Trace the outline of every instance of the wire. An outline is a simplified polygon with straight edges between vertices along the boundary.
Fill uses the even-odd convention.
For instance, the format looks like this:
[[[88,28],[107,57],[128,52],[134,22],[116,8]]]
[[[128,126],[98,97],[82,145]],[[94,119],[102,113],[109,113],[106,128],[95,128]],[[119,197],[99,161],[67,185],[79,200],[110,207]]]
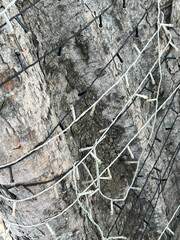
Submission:
[[[97,18],[99,18],[99,16],[104,14],[119,0],[116,0],[114,1],[97,16],[82,28],[81,28],[71,36],[64,41],[63,43],[58,46],[54,48],[53,49],[42,56],[34,62],[23,69],[12,76],[10,77],[2,83],[0,84],[0,88],[1,87],[7,83],[12,80],[16,77],[17,77],[24,72],[35,65],[40,62],[46,57],[50,55],[66,45],[68,42],[74,38],[79,35],[91,25],[92,25]]]
[[[179,115],[177,115],[172,126],[171,127],[168,133],[168,135],[160,151],[160,153],[157,159],[151,169],[141,190],[139,194],[138,195],[137,200],[133,202],[133,204],[131,208],[124,224],[123,230],[122,230],[121,234],[123,234],[125,230],[127,224],[129,220],[130,217],[131,219],[133,209],[135,209],[136,205],[136,204],[146,185],[148,180],[150,177],[153,170],[157,164],[159,160],[163,149],[164,149],[167,142],[169,138],[171,132],[177,119]],[[144,161],[141,168],[138,173],[137,175],[137,179],[140,174],[145,163],[150,155],[151,152],[155,143],[156,139],[157,136],[160,128],[164,121],[167,116],[167,115],[171,109],[173,101],[174,101],[175,96],[177,93],[177,91],[176,91],[167,110],[158,127],[155,135],[154,140],[148,153],[147,156]],[[124,205],[121,210],[115,221],[113,225],[108,233],[108,237],[112,231],[114,227],[117,223],[117,221],[119,218],[128,200],[128,198],[127,198]]]
[[[162,179],[165,177],[166,173],[167,172],[169,167],[171,167],[170,169],[164,185],[162,190],[158,193],[158,197],[157,197],[155,206],[154,206],[150,215],[149,218],[148,222],[146,224],[145,230],[143,232],[140,239],[142,240],[149,225],[151,218],[156,206],[160,195],[164,189],[172,169],[173,165],[174,165],[174,161],[177,156],[178,153],[180,149],[180,143],[179,143],[175,150],[174,154],[172,156],[164,173],[162,177]],[[139,233],[139,229],[142,224],[143,220],[142,219],[137,229],[135,235],[134,233],[133,240],[135,240],[136,239]],[[161,183],[160,181],[155,191],[151,200],[151,201],[152,203],[152,201],[155,197],[155,196],[157,193],[160,187]],[[145,219],[148,213],[148,209],[149,210],[151,205],[150,204],[150,203],[149,203],[145,213],[143,219]],[[171,162],[172,160],[172,164]]]
[[[161,66],[161,62],[160,58],[161,60],[160,51],[161,53],[160,44],[160,39],[159,35],[160,27],[160,6],[159,4],[158,13],[158,31],[159,29],[158,34],[158,45],[159,61],[160,77],[160,83],[162,79]],[[113,225],[108,233],[108,238],[109,236],[112,231],[114,227],[117,223],[117,221],[121,214],[126,204],[127,203],[125,203],[119,214],[116,219]],[[126,224],[127,226],[128,221],[128,217],[127,216],[126,220],[123,230],[121,233],[122,235],[124,232]],[[134,208],[136,204],[135,205],[134,203],[129,214],[129,218],[132,212],[132,208],[133,210]],[[146,158],[139,172],[137,173],[139,174],[143,167],[147,159],[148,158]],[[168,34],[172,37],[169,31],[166,30],[168,29],[165,29],[166,34],[168,32]],[[158,93],[160,88],[161,87],[158,87]],[[141,191],[139,195],[137,196],[139,197],[142,191]],[[150,154],[150,150],[148,155],[149,156]],[[142,157],[143,153],[143,151],[141,154]],[[156,102],[158,98],[157,96],[156,100]],[[148,145],[149,141],[148,142],[146,146]],[[138,201],[139,200],[135,201],[135,203]],[[163,18],[164,20],[164,16],[163,14]],[[144,151],[146,148],[145,146]],[[155,124],[154,122],[153,126]],[[157,105],[156,106],[157,108]],[[153,143],[154,145],[154,142]]]
[[[56,180],[60,178],[62,174],[61,174],[59,175],[58,175],[47,181],[43,181],[31,183],[27,183],[8,185],[0,185],[0,188],[5,189],[3,188],[9,189],[13,187],[23,186],[25,187],[29,187],[33,186],[46,184]],[[137,98],[136,96],[131,103],[127,107],[117,120],[117,121],[114,122],[114,124],[117,122],[130,107],[135,101]],[[164,59],[163,59],[161,64],[165,61],[170,52],[171,52],[172,48],[171,47],[166,55],[165,55]],[[141,93],[145,88],[146,90],[146,86],[149,81],[149,80],[145,83],[145,87],[139,92]],[[155,72],[158,68],[157,66],[152,73],[156,73]],[[66,173],[70,170],[72,170],[72,166],[67,172],[64,173]],[[67,129],[63,130],[66,131],[67,131]]]
[[[39,2],[41,1],[39,0],[37,0],[33,3],[32,3],[27,7],[14,16],[9,19],[9,21],[11,21],[15,19],[19,16],[23,14],[28,10],[34,6]],[[4,27],[4,25],[5,27],[7,23],[3,23],[5,24],[0,25],[0,29]]]
[[[5,164],[0,166],[0,169],[3,169],[9,167],[7,166],[12,166],[32,155],[35,152],[52,141],[54,140],[66,131],[72,126],[72,124],[64,130],[59,134],[47,141],[61,123],[71,114],[71,110],[64,115],[64,116],[50,133],[43,142],[37,144],[35,148],[29,151],[29,153],[28,153],[14,161],[10,163]],[[79,100],[78,99],[74,105],[74,107],[76,107],[86,95],[90,90],[94,84],[96,80],[100,77],[105,70],[110,64],[114,59],[119,52],[125,45],[130,37],[134,34],[135,31],[135,27],[134,29],[125,40],[124,42],[118,50],[117,52],[105,66],[96,77],[92,82],[91,84],[86,90],[85,94],[82,95]],[[88,25],[93,22],[93,20],[88,24],[87,25],[82,29],[81,29],[68,39],[62,44],[58,47],[57,47],[50,52],[46,54],[37,60],[37,61],[27,67],[29,68],[29,66],[34,65],[43,59],[48,54],[55,51],[64,45],[71,39],[80,33],[77,33],[84,30],[83,29],[87,28],[87,26]],[[155,2],[153,2],[143,15],[137,25],[138,26],[142,21],[148,12],[152,7],[154,3]],[[11,77],[12,79],[16,76],[20,75],[20,74],[26,70],[23,69],[18,73]],[[104,10],[103,12],[107,11],[106,9],[109,9],[112,4],[116,4],[113,2],[109,7]],[[87,113],[91,108],[91,107],[86,111]],[[97,102],[93,105],[92,106],[96,105]],[[83,116],[84,116],[84,114],[80,114]],[[6,84],[4,83],[6,82],[2,83],[2,84]],[[108,93],[107,91],[104,95],[107,93]],[[118,0],[114,1],[116,2]],[[116,86],[116,85],[117,84],[113,85]],[[103,14],[102,12],[101,15]],[[6,80],[9,81],[11,80]]]
[[[43,222],[36,224],[28,225],[24,225],[18,224],[11,222],[6,219],[3,218],[3,220],[11,225],[17,226],[18,227],[29,228],[41,226],[48,222],[49,222],[56,218],[60,216],[77,202],[78,202],[78,198],[81,196],[78,196],[75,201],[71,204],[60,213],[55,216],[52,217]],[[107,170],[109,168],[115,163],[126,149],[130,144],[139,134],[149,123],[153,118],[155,116],[156,112],[146,121],[146,122],[143,127],[139,130],[123,149],[113,161],[101,172],[99,176],[101,177]],[[159,112],[162,108],[171,98],[177,91],[179,88],[180,90],[180,82],[179,84],[176,88],[163,103],[159,106],[158,111]],[[88,191],[88,190],[98,179],[96,178],[95,180],[91,182],[87,188],[80,194],[82,194]],[[54,186],[52,186],[42,191],[45,192],[52,188]],[[77,165],[76,163],[76,167],[79,166],[82,161],[83,163],[83,158]],[[11,198],[11,201],[16,202],[21,202],[21,200],[12,200]],[[40,195],[41,194],[37,194],[33,196],[36,197]],[[58,182],[54,184],[55,186]],[[98,143],[99,142],[95,143],[98,144]],[[61,181],[63,179],[62,177]],[[129,193],[125,194],[128,195],[128,194]],[[126,200],[126,197],[125,198]]]
[[[159,240],[160,240],[165,232],[169,227],[169,226],[177,214],[180,209],[180,204],[175,211],[173,215],[168,223],[162,232],[158,239]]]
[[[131,64],[123,75],[119,79],[119,80],[103,93],[95,103],[87,109],[76,119],[75,108],[82,98],[77,101],[71,110],[64,117],[57,126],[59,126],[64,119],[72,112],[73,116],[73,121],[67,128],[47,141],[56,128],[55,128],[45,140],[27,154],[16,160],[10,163],[0,166],[1,169],[12,166],[21,161],[31,154],[54,140],[64,132],[66,131],[83,116],[89,111],[95,107],[99,101],[125,78],[130,70],[134,66],[153,39],[158,35],[158,58],[154,63],[149,71],[125,105],[101,136],[90,149],[90,151],[79,161],[75,163],[69,170],[62,174],[54,177],[48,181],[26,184],[26,186],[34,186],[48,183],[57,180],[57,182],[37,194],[25,199],[10,199],[1,195],[0,196],[3,199],[13,202],[13,212],[15,211],[16,203],[33,199],[53,188],[59,183],[66,178],[68,174],[73,173],[73,180],[75,185],[76,199],[60,213],[42,222],[36,224],[24,225],[16,223],[3,219],[9,225],[26,228],[31,228],[46,225],[50,232],[54,234],[54,232],[47,223],[60,216],[75,204],[78,203],[82,209],[87,215],[92,223],[98,230],[103,240],[118,239],[128,239],[123,236],[130,214],[127,216],[122,232],[121,236],[108,237],[116,224],[120,214],[118,215],[113,226],[110,230],[106,239],[102,230],[92,217],[92,213],[86,209],[80,200],[81,197],[90,194],[90,198],[97,193],[99,193],[111,202],[111,209],[113,212],[113,205],[114,201],[126,201],[120,212],[124,209],[128,199],[130,190],[136,189],[133,186],[138,177],[138,173],[142,170],[142,166],[139,172],[140,162],[146,148],[149,143],[154,131],[157,119],[157,113],[167,104],[170,99],[172,99],[170,103],[167,111],[159,125],[154,138],[152,146],[150,149],[148,154],[143,163],[144,166],[157,139],[157,135],[162,124],[169,111],[172,110],[176,113],[176,116],[165,141],[164,142],[159,155],[153,167],[148,174],[145,182],[136,201],[133,204],[130,213],[135,207],[140,195],[144,189],[151,174],[160,158],[161,154],[164,149],[176,122],[179,116],[179,112],[172,108],[172,104],[176,94],[180,88],[180,82],[177,86],[164,102],[159,106],[158,101],[162,79],[162,69],[161,65],[164,61],[160,60],[169,46],[176,48],[172,41],[172,37],[170,33],[163,24],[163,19],[160,23],[160,5],[158,1],[158,29],[150,39],[141,51],[136,47],[138,54],[138,56],[135,61]],[[104,139],[107,133],[129,108],[138,97],[146,99],[147,96],[141,94],[142,90],[147,90],[147,84],[157,64],[158,64],[157,68],[159,68],[160,76],[157,93],[155,99],[148,99],[155,101],[155,111],[121,151],[116,158],[112,160],[104,169],[101,173],[98,164],[99,159],[96,154],[96,148]],[[148,142],[142,151],[137,163],[136,170],[131,183],[125,193],[123,198],[119,199],[113,199],[108,197],[101,192],[100,185],[100,181],[105,173],[109,173],[109,179],[111,176],[110,169],[123,153],[126,149],[133,155],[129,147],[134,140],[149,124],[153,119],[153,125]],[[153,213],[156,207],[159,198],[164,189],[171,172],[174,163],[180,148],[180,143],[179,143],[172,156],[160,181],[152,198],[147,207],[144,215],[133,237],[134,240],[138,237],[140,227],[144,221],[147,224],[143,232],[142,231],[141,239],[143,239],[150,222]],[[91,182],[83,192],[78,192],[76,173],[80,164],[82,164],[87,172],[91,179]],[[96,176],[94,179],[84,160],[90,155],[94,158],[96,167]],[[169,40],[163,50],[161,49],[160,38],[160,31],[162,26],[169,38]],[[100,77],[102,73],[111,63],[123,47],[123,44],[117,52],[105,66],[87,89],[90,89],[96,80]],[[153,209],[147,222],[145,219],[150,209],[153,205]],[[125,44],[135,31],[137,34],[137,26],[130,35],[126,39],[124,43]],[[14,186],[8,186],[1,186],[2,189],[6,190]],[[157,192],[158,194],[155,205],[151,203],[155,199]],[[97,188],[94,191],[90,190],[93,185]],[[170,221],[162,235],[167,229],[169,230]],[[165,181],[165,183],[161,188],[161,181]],[[147,12],[143,16],[140,21],[142,21]],[[15,186],[19,186],[22,184],[15,184]],[[113,5],[114,1],[109,7]],[[89,24],[93,22],[94,18]],[[88,90],[84,93],[87,94]],[[138,26],[140,22],[136,25]]]
[[[85,111],[64,130],[59,134],[53,137],[51,140],[58,137],[64,132],[71,127],[74,122],[74,121],[76,122],[90,110],[91,110],[92,107],[97,105],[98,102],[111,90],[121,82],[121,81],[124,77],[132,68],[135,65],[142,54],[148,46],[149,44],[156,35],[157,31],[149,40],[136,59],[129,67],[120,79],[114,84],[103,94],[101,96],[94,104]],[[128,102],[126,103],[124,107],[118,115],[113,121],[110,125],[110,129],[111,128],[113,127],[115,122],[117,122],[117,120],[131,103],[136,95],[138,93],[142,86],[147,80],[149,75],[154,68],[158,62],[158,59],[157,59],[143,80],[134,93],[130,98]],[[169,45],[169,42],[165,47],[163,51],[160,53],[162,54],[164,53]],[[100,143],[104,136],[107,131],[108,130],[106,130],[101,137],[99,141],[99,143]],[[49,143],[50,140],[45,143],[44,144],[44,145]],[[3,168],[4,168],[10,165],[5,165]],[[91,152],[90,150],[89,154],[86,155],[86,158]],[[96,145],[98,144],[94,144],[94,148]],[[23,201],[21,200],[16,200],[18,201]],[[85,159],[84,157],[83,161]],[[2,197],[1,194],[0,197]],[[32,195],[31,199],[33,197]],[[26,199],[29,200],[29,198]],[[16,201],[15,200],[11,200],[14,201]],[[79,162],[81,162],[80,160]],[[0,167],[2,168],[2,166]]]
[[[8,4],[7,5],[4,10],[3,9],[0,13],[0,16],[6,13],[7,10],[13,5],[14,5],[17,0],[13,0]]]

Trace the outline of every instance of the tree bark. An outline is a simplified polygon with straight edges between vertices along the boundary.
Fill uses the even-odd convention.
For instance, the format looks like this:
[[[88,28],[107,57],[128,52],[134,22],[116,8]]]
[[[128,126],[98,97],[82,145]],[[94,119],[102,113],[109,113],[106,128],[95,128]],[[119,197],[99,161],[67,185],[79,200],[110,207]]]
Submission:
[[[91,83],[98,76],[90,90],[75,108],[76,117],[89,107],[124,74],[137,57],[137,51],[134,47],[134,42],[141,51],[157,29],[157,2],[138,26],[138,38],[135,32],[126,42],[119,54],[102,73],[98,75],[124,42],[136,25],[151,3],[145,0],[139,1],[131,0],[126,2],[126,8],[123,8],[123,1],[117,1],[105,13],[86,29],[71,39],[62,47],[60,56],[58,56],[58,50],[47,56],[39,62],[5,84],[0,89],[0,130],[1,144],[0,165],[8,164],[26,154],[47,138],[59,121],[71,108]],[[124,77],[120,83],[107,94],[102,99],[96,106],[94,113],[89,112],[78,121],[68,130],[53,141],[41,148],[10,168],[0,169],[0,184],[11,186],[8,190],[1,188],[1,195],[18,200],[33,196],[54,184],[57,180],[44,184],[33,186],[25,186],[25,184],[47,181],[71,169],[74,163],[82,159],[86,153],[78,150],[88,146],[92,146],[101,135],[101,130],[108,127],[132,95],[152,66],[158,56],[158,40],[156,36],[132,69],[128,72],[129,89]],[[38,3],[24,13],[19,18],[30,32],[26,33],[16,20],[11,21],[14,30],[11,34],[6,26],[2,28],[0,40],[0,83],[5,82],[10,76],[22,70],[16,51],[20,52],[25,67],[31,64],[39,58],[61,44],[100,13],[114,1],[106,0],[95,0],[77,1],[73,0],[59,1],[46,0]],[[34,228],[18,227],[12,224],[9,231],[10,239],[46,240],[53,239],[52,233],[45,224],[46,220],[60,213],[77,198],[71,172],[65,179],[65,187],[64,182],[58,183],[56,189],[52,188],[32,200],[16,203],[16,217],[12,217],[13,202],[0,199],[2,220],[1,226],[8,229],[8,221],[25,226],[43,224]],[[147,103],[143,98],[138,98],[120,119],[110,130],[105,139],[97,146],[97,156],[102,160],[101,171],[111,163],[155,111],[155,103]],[[127,149],[110,169],[112,176],[112,181],[102,181],[102,192],[109,197],[116,198],[123,197],[135,174],[136,165],[127,165],[126,161],[137,161],[150,136],[151,128],[147,128],[130,144],[135,160]],[[180,166],[178,153],[166,185],[158,201],[149,226],[143,239],[157,239],[178,206],[180,198],[179,193],[179,172]],[[62,240],[69,239],[101,239],[101,234],[77,203],[64,213],[48,223],[56,235],[56,239]],[[177,59],[165,59],[162,65],[162,81],[159,97],[159,106],[163,103],[179,84],[179,69],[180,63],[178,54],[173,47],[169,55]],[[105,238],[119,212],[118,207],[114,207],[114,215],[110,216],[110,202],[97,192],[89,201],[93,211],[92,216],[101,228]],[[146,207],[153,194],[158,183],[151,177],[128,222],[124,235],[131,240],[146,211]],[[134,184],[138,187],[142,187],[149,172],[159,155],[163,140],[167,138],[167,133],[164,129],[170,127],[177,114],[171,110],[164,120],[158,139],[148,160],[143,167],[142,177]],[[180,23],[179,19],[180,7],[178,0],[163,0],[161,5],[165,23],[172,23],[174,27],[169,29],[172,35],[174,44],[179,47]],[[125,209],[112,232],[112,236],[118,236],[122,230],[133,203],[137,198],[138,192],[131,189]],[[179,142],[180,121],[178,117],[172,132],[166,144],[166,149],[175,150]],[[149,151],[158,126],[169,106],[170,100],[165,107],[158,112],[153,136],[143,155],[139,168]],[[157,70],[153,74],[156,84],[151,82],[147,85],[154,93],[143,90],[142,94],[153,98],[158,90],[159,78],[158,64],[156,64]],[[31,3],[27,0],[20,0],[7,11],[9,19]],[[164,171],[173,153],[163,149],[160,159],[156,167]],[[80,179],[78,186],[82,191],[88,186],[83,182],[90,181],[82,165],[79,165]],[[54,136],[70,125],[73,120],[71,113],[48,139]],[[89,156],[85,161],[93,176],[96,177],[95,160]],[[179,89],[173,100],[173,109],[180,112]],[[168,36],[161,29],[160,40],[162,49],[167,44]],[[138,240],[146,225],[145,221],[139,231]],[[173,238],[177,240],[180,233],[178,228]],[[162,57],[162,61],[170,48],[170,46]],[[153,171],[152,176],[157,178],[157,174]],[[85,197],[81,200],[86,207]],[[12,182],[11,169],[13,174],[14,184]],[[124,202],[117,203],[122,207]]]

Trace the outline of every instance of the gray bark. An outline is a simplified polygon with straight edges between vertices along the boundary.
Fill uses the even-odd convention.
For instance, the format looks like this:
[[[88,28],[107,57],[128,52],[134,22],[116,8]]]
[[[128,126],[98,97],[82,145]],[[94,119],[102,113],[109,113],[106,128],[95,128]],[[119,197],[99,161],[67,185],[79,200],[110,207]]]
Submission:
[[[0,135],[1,139],[0,158],[0,165],[11,162],[27,153],[46,138],[51,131],[79,97],[78,94],[86,90],[93,80],[118,49],[150,5],[150,1],[139,1],[131,0],[126,2],[127,8],[122,9],[122,1],[119,1],[102,16],[103,27],[99,29],[99,19],[79,35],[75,37],[62,48],[61,56],[57,56],[57,51],[48,56],[43,60],[0,88]],[[107,127],[123,107],[150,69],[157,57],[157,36],[152,42],[128,75],[130,86],[128,90],[124,80],[97,104],[93,117],[88,113],[65,133],[55,140],[12,167],[15,183],[29,183],[48,180],[66,171],[73,166],[73,163],[85,156],[85,152],[79,152],[79,148],[93,145],[100,136],[99,131]],[[16,21],[11,21],[15,32],[11,35],[6,27],[1,30],[0,43],[0,81],[2,82],[15,73],[22,69],[15,53],[17,49],[21,54],[25,66],[27,66],[72,35],[87,23],[93,19],[92,13],[97,15],[112,2],[108,0],[98,1],[91,0],[81,1],[68,0],[62,1],[43,0],[23,14],[22,21],[29,30],[27,35]],[[157,2],[139,26],[139,38],[132,36],[120,53],[123,63],[116,58],[97,80],[86,96],[75,109],[77,117],[91,105],[110,87],[117,81],[137,57],[137,52],[133,46],[134,42],[141,50],[157,29]],[[13,206],[10,201],[0,200],[2,217],[12,222],[24,225],[36,224],[56,215],[76,199],[71,173],[66,179],[67,192],[63,194],[61,183],[56,187],[60,198],[56,199],[54,190],[49,190],[33,200],[20,203],[16,205],[16,218],[11,216]],[[146,102],[139,98],[112,128],[97,149],[97,155],[103,161],[101,171],[114,159],[154,112],[155,104]],[[159,199],[150,224],[143,239],[157,239],[163,229],[172,216],[180,201],[180,166],[178,154],[164,190]],[[49,224],[55,232],[58,240],[73,239],[101,239],[98,230],[89,220],[77,202],[73,207]],[[131,159],[127,149],[111,168],[112,180],[102,182],[102,192],[111,198],[119,198],[123,196],[134,176],[136,165],[128,165],[124,162]],[[170,95],[179,83],[180,67],[179,53],[173,49],[169,56],[176,56],[176,60],[166,60],[162,65],[163,76],[159,99],[160,104]],[[110,216],[110,202],[103,198],[97,193],[92,197],[93,217],[102,229],[105,237],[119,212],[119,208],[114,208],[114,215]],[[157,184],[151,177],[129,220],[124,235],[131,240],[148,204]],[[165,16],[165,22],[174,24],[174,30],[170,29],[175,46],[179,47],[180,22],[179,18],[180,6],[178,0],[165,0],[160,2]],[[10,229],[11,239],[48,240],[53,238],[45,225],[34,228],[19,228],[12,225]],[[18,199],[29,197],[52,185],[53,183],[31,187],[14,187],[9,190]],[[142,173],[143,177],[136,182],[136,186],[140,187],[144,184],[145,178],[159,155],[162,142],[156,142],[151,155],[144,167]],[[136,161],[140,156],[141,152],[149,137],[151,129],[147,127],[130,146]],[[112,237],[120,234],[133,202],[136,200],[138,192],[132,190],[123,214],[113,230]],[[180,136],[180,123],[178,119],[166,145],[170,149],[174,150],[178,144]],[[158,136],[162,140],[166,138],[168,132],[163,129],[172,125],[175,114],[172,110],[164,121],[163,126]],[[31,2],[19,0],[8,12],[10,18],[24,8]],[[171,153],[163,150],[158,167],[163,171],[170,160]],[[0,170],[0,185],[10,185],[9,169]],[[79,167],[81,178],[79,186],[82,191],[86,186],[82,182],[88,180],[84,168]],[[93,158],[88,157],[86,163],[95,178],[95,166]],[[180,112],[179,90],[173,102],[173,108]],[[160,111],[157,116],[156,129],[168,107],[169,101],[165,108]],[[162,29],[161,34],[161,45],[166,46],[168,39]],[[65,128],[72,122],[72,114],[62,123]],[[172,239],[178,240],[180,233],[178,229]],[[157,84],[159,81],[158,69],[154,75]],[[148,153],[152,140],[144,153],[143,160]],[[156,91],[158,86],[150,83],[149,87]],[[57,134],[63,130],[59,126],[53,134]],[[1,190],[1,194],[10,197],[7,191]],[[144,222],[139,231],[141,234],[145,226]],[[4,222],[5,229],[8,224]]]

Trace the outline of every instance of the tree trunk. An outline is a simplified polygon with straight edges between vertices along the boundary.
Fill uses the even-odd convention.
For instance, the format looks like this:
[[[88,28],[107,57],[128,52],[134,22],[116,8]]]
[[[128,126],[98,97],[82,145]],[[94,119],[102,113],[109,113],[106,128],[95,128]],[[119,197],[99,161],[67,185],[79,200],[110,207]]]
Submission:
[[[173,43],[168,45],[159,62],[152,68],[158,57],[158,33],[144,50],[143,49],[158,28],[158,2],[151,6],[150,1],[91,0],[77,1],[73,0],[59,1],[40,1],[18,17],[29,31],[25,32],[16,19],[11,20],[13,32],[6,25],[1,29],[0,48],[0,83],[4,83],[0,89],[0,134],[1,138],[0,173],[1,195],[5,197],[0,199],[2,220],[0,227],[2,235],[10,239],[47,240],[55,238],[61,240],[100,239],[122,235],[130,239],[157,239],[177,208],[180,200],[179,189],[180,180],[179,175],[180,164],[178,160],[179,156],[180,121],[177,114],[180,110],[179,91],[179,70],[180,62],[174,45],[179,47],[180,22],[179,17],[180,9],[179,0],[161,0],[161,9],[164,14],[164,23],[173,24],[173,28],[167,28],[172,35]],[[110,179],[100,181],[102,191],[97,190],[92,196],[77,198],[76,186],[80,194],[92,183],[85,166],[96,179],[98,169],[101,173],[110,163],[114,163],[101,177],[110,177]],[[105,137],[97,146],[96,155],[103,162],[99,165],[91,153],[77,168],[81,177],[79,181],[74,165],[89,153],[80,149],[92,146],[98,140],[109,125],[112,125]],[[6,12],[9,19],[34,1],[19,0]],[[89,111],[65,131],[75,118],[72,105],[77,118],[106,92],[113,85],[115,86]],[[149,123],[126,148],[128,143],[161,105],[174,92],[172,96]],[[162,26],[160,32],[160,48],[162,51],[169,41],[169,35]],[[126,201],[111,201],[103,196],[114,199],[124,198],[136,172],[136,167],[141,171],[130,190]],[[132,103],[124,113],[122,109],[147,75],[147,79],[134,97]],[[178,213],[170,226],[175,231],[174,235],[167,231],[169,236],[179,240],[180,230],[174,229]],[[46,53],[46,56],[34,65],[26,68]],[[155,99],[158,93],[158,104],[154,101],[147,101],[146,97]],[[95,18],[95,21],[82,31],[78,31]],[[128,161],[138,161],[140,157],[139,164],[127,164]],[[96,187],[92,184],[87,191],[95,191]],[[11,165],[3,166],[18,159],[21,160]],[[139,50],[143,52],[137,61]],[[23,72],[21,62],[21,57],[25,68]],[[169,172],[164,175],[170,163]],[[154,121],[156,126],[151,134]],[[18,75],[9,81],[10,76]],[[48,188],[57,182],[56,187]],[[123,113],[115,120],[121,110]],[[136,61],[129,71],[129,66]],[[127,75],[120,79],[127,70]],[[158,188],[155,198],[151,200]],[[14,201],[29,198],[25,201]],[[76,173],[76,181],[72,173]],[[131,210],[136,201],[136,206]],[[142,88],[146,82],[146,88]],[[166,239],[166,233],[162,236]]]

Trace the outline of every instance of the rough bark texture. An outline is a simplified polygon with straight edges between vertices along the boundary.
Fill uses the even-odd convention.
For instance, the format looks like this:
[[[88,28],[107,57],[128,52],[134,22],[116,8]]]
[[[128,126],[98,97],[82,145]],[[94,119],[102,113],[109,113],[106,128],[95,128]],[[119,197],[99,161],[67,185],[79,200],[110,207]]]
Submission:
[[[127,8],[122,9],[122,1],[118,1],[102,18],[103,28],[98,28],[99,20],[73,39],[63,47],[61,56],[57,56],[57,51],[0,88],[0,135],[1,139],[0,158],[0,165],[11,162],[31,150],[40,142],[44,140],[62,117],[79,98],[78,94],[86,90],[92,81],[117,50],[152,2],[131,0],[126,2]],[[157,57],[157,38],[156,36],[136,65],[128,74],[130,86],[128,90],[124,80],[97,104],[93,117],[88,113],[69,130],[60,137],[19,163],[12,167],[15,183],[27,183],[47,180],[69,169],[74,163],[82,158],[86,154],[79,152],[79,148],[91,145],[100,137],[99,131],[107,127],[124,105],[150,69]],[[113,1],[107,0],[88,0],[84,1],[68,0],[61,1],[43,0],[26,12],[21,19],[31,33],[26,34],[16,21],[11,21],[15,32],[10,35],[6,27],[1,30],[0,43],[0,82],[4,81],[13,74],[21,70],[20,64],[15,52],[20,50],[25,67],[59,44],[92,19],[92,13],[98,14]],[[127,69],[137,56],[137,52],[133,47],[134,41],[141,50],[157,28],[157,3],[139,26],[139,38],[132,36],[120,53],[123,63],[116,58],[97,80],[82,102],[75,108],[77,117],[105,92]],[[57,189],[60,197],[56,200],[54,191],[50,190],[33,200],[17,204],[15,220],[11,217],[12,203],[0,200],[2,217],[10,221],[25,225],[35,224],[44,221],[60,212],[76,199],[71,174],[66,180],[67,192],[63,194],[60,183]],[[105,139],[97,148],[97,155],[103,162],[101,171],[111,162],[154,112],[155,103],[147,103],[142,99],[138,99],[126,113],[112,128]],[[180,164],[178,155],[165,188],[158,202],[149,227],[143,239],[157,239],[160,233],[167,223],[180,202]],[[97,231],[77,203],[62,215],[49,223],[59,240],[72,239],[101,239]],[[123,163],[130,158],[127,149],[111,168],[113,181],[102,181],[102,192],[108,196],[117,198],[122,196],[132,180],[136,166]],[[179,69],[180,63],[177,52],[173,49],[170,55],[177,56],[177,60],[166,60],[162,65],[163,78],[159,99],[160,104],[168,97],[179,83],[180,73]],[[106,236],[119,210],[115,209],[114,215],[110,217],[110,202],[98,194],[92,198],[93,212],[93,217],[98,223]],[[145,211],[146,204],[152,195],[157,183],[151,178],[147,186],[129,220],[124,234],[127,238],[131,239]],[[160,2],[167,23],[173,23],[177,33],[171,28],[171,31],[175,45],[180,47],[180,42],[177,34],[180,33],[180,23],[179,19],[180,5],[178,0],[165,0]],[[47,227],[45,225],[30,229],[11,226],[10,233],[12,239],[45,240],[53,239]],[[19,199],[31,196],[41,191],[53,183],[31,187],[15,187],[8,190]],[[146,128],[131,145],[131,149],[136,159],[138,159],[152,129]],[[123,215],[112,232],[112,236],[119,235],[130,208],[138,195],[133,189]],[[177,121],[167,144],[169,149],[175,149],[179,141],[180,135],[180,120]],[[162,143],[157,142],[150,157],[143,168],[142,174],[146,176],[157,157]],[[165,120],[157,138],[165,139],[167,132],[163,128],[171,126],[176,113],[172,111]],[[19,0],[9,11],[9,16],[13,16],[31,2],[27,0]],[[172,154],[164,150],[160,159],[158,168],[165,169]],[[0,184],[10,184],[9,170],[4,168],[0,173]],[[86,163],[95,177],[95,171],[94,160],[88,156]],[[179,91],[174,100],[174,108],[180,112]],[[168,106],[158,113],[156,127],[161,120]],[[163,47],[167,42],[167,36],[161,30],[161,43]],[[81,182],[87,180],[85,171],[80,166]],[[63,123],[64,128],[68,126],[72,120],[71,115]],[[140,178],[136,185],[140,187],[144,184],[145,178]],[[180,231],[178,229],[172,239],[179,240]],[[158,84],[159,78],[158,71],[153,75]],[[58,134],[62,130],[59,126],[53,134]],[[7,192],[1,189],[1,194],[11,197]],[[142,233],[145,226],[145,222],[138,232]],[[149,150],[149,145],[144,153],[144,159]],[[156,91],[157,85],[148,85]],[[80,188],[85,189],[85,185],[81,184]]]

